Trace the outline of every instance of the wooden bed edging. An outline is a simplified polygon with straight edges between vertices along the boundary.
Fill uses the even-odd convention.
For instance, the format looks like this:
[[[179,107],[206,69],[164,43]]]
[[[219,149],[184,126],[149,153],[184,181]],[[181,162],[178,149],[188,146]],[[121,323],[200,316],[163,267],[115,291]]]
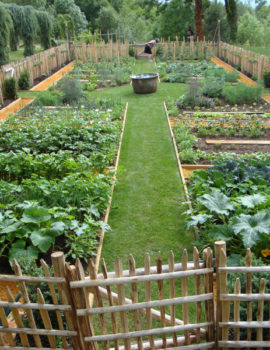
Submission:
[[[185,193],[186,200],[188,201],[188,205],[189,209],[193,209],[192,208],[191,200],[189,195],[187,186],[183,171],[182,166],[180,159],[178,155],[178,151],[176,141],[171,126],[169,117],[168,112],[165,101],[163,103],[165,111],[166,116],[167,118],[167,122],[170,133],[171,138],[173,143],[173,147],[175,152],[175,155],[177,163],[179,174],[182,181]],[[198,237],[198,231],[195,227],[194,230],[195,239],[199,238]]]

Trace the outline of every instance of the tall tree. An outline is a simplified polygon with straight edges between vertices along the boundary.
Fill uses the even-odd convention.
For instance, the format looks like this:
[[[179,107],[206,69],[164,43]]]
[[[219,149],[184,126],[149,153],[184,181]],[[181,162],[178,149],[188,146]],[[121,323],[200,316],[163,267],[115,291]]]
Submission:
[[[0,24],[1,22],[0,29],[0,66],[9,62],[9,42],[10,30],[12,27],[12,20],[9,14],[9,13],[1,3],[0,4]]]
[[[40,30],[39,32],[41,43],[42,46],[45,50],[50,48],[51,46],[51,41],[52,29],[53,27],[50,15],[49,16],[48,12],[42,11],[36,11],[36,15],[38,22]]]
[[[20,18],[21,20],[21,15],[20,10],[21,12],[21,7],[16,4],[12,3],[8,4],[3,5],[5,6],[5,7],[9,12],[10,13],[13,24],[13,28],[12,32],[10,36],[10,47],[12,51],[17,51],[19,43],[21,32],[21,25]]]
[[[23,6],[21,11],[20,13],[21,19],[20,17],[21,27],[21,33],[24,44],[24,56],[29,56],[34,54],[34,40],[38,26],[37,20],[35,15],[35,11],[33,7],[29,5],[25,6]]]
[[[237,11],[237,5],[236,0],[225,0],[225,7],[227,16],[227,20],[230,28],[230,38],[233,42],[234,41],[236,40],[237,30],[237,18],[238,20]]]
[[[203,20],[203,1],[201,0],[195,0],[195,19],[196,35],[199,40],[203,40],[204,35]]]

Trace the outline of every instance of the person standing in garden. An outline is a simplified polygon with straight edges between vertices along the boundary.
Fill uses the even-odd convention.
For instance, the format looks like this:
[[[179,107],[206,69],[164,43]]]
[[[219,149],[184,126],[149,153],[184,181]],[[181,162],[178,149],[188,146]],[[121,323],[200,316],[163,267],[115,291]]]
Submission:
[[[153,56],[152,49],[155,45],[155,44],[159,42],[159,39],[156,39],[152,40],[148,42],[145,44],[144,53],[151,55],[149,57],[149,59],[152,59]]]
[[[191,26],[189,26],[187,32],[187,36],[188,40],[192,40],[194,36],[194,33]]]

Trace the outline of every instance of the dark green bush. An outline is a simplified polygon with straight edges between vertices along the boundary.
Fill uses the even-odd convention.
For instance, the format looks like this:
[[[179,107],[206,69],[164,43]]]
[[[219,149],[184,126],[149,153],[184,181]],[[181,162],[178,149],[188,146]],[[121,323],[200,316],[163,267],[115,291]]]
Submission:
[[[237,82],[237,81],[239,77],[239,73],[237,72],[227,72],[226,76],[225,77],[226,82],[232,82],[230,83],[236,82]]]
[[[203,94],[209,97],[221,97],[224,86],[225,83],[223,79],[215,78],[209,78],[205,80],[203,88]]]
[[[37,105],[46,106],[56,106],[60,104],[61,104],[61,93],[58,91],[44,91],[39,93],[35,101],[35,102]]]
[[[29,72],[25,69],[20,75],[19,79],[18,80],[18,85],[21,90],[28,90],[30,87],[30,76]]]
[[[188,75],[184,72],[177,72],[172,74],[171,74],[170,78],[170,82],[173,83],[185,83],[188,77]]]
[[[267,88],[269,88],[270,86],[270,70],[266,71],[265,71],[263,75],[264,82],[264,86]]]
[[[78,102],[82,95],[82,87],[80,82],[76,79],[64,78],[61,85],[61,90],[63,94],[62,99],[64,103],[73,104]]]
[[[230,86],[225,87],[223,91],[223,95],[224,95],[226,101],[231,104],[236,104],[247,103],[251,102],[258,101],[261,99],[262,87],[260,86],[252,87],[254,86],[248,86],[243,83],[239,83],[236,87]]]
[[[129,46],[129,56],[134,57],[135,56],[135,52],[133,47]]]
[[[17,93],[16,82],[15,78],[11,77],[13,78],[8,78],[4,80],[3,85],[3,92],[4,98],[9,99],[16,99],[17,97]]]

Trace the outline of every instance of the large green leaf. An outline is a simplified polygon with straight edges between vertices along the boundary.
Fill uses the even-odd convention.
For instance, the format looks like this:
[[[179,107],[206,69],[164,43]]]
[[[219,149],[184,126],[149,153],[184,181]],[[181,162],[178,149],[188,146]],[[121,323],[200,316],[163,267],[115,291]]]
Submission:
[[[244,246],[247,248],[253,247],[259,240],[262,234],[270,234],[270,216],[267,212],[263,211],[253,215],[248,215],[242,214],[234,219],[233,225],[233,229],[235,234],[240,234],[242,237]]]
[[[195,216],[191,216],[190,219],[188,219],[186,223],[186,227],[189,229],[191,227],[198,226],[198,224],[202,224],[206,222],[209,218],[212,218],[212,215],[203,214],[199,214]]]
[[[21,221],[22,221],[26,223],[34,223],[38,224],[42,222],[47,221],[51,218],[51,216],[48,210],[44,208],[36,206],[37,207],[32,206],[24,210],[23,215]]]
[[[37,231],[33,231],[30,236],[30,238],[34,246],[38,247],[40,251],[44,252],[44,253],[48,251],[50,247],[54,242],[54,238],[51,236],[47,234],[43,234],[45,233],[41,230]]]
[[[227,215],[229,214],[229,210],[234,210],[234,205],[230,200],[230,198],[225,195],[221,192],[217,190],[213,190],[210,194],[205,194],[202,196],[198,198],[198,201],[204,205],[211,212],[222,215]]]
[[[239,197],[237,200],[244,206],[250,208],[254,208],[254,207],[267,201],[267,197],[261,194],[252,194],[254,195],[250,195]]]
[[[38,257],[38,249],[32,246],[30,246],[25,249],[25,246],[26,242],[21,240],[16,242],[12,245],[12,247],[9,251],[9,261],[12,266],[12,263],[13,259],[17,259],[17,260],[22,257],[32,257],[35,259],[39,258]]]

